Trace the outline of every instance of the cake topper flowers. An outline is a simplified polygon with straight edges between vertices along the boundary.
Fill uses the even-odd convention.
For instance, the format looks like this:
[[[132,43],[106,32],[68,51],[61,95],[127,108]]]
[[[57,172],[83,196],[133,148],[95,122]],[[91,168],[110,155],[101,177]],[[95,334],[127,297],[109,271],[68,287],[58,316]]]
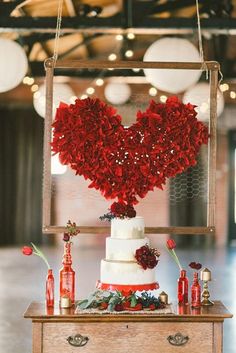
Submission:
[[[165,103],[157,103],[152,100],[145,112],[138,111],[135,123],[127,128],[122,125],[121,118],[113,107],[109,106],[97,98],[77,99],[75,103],[70,105],[62,104],[58,108],[53,126],[53,138],[51,144],[53,153],[59,154],[60,162],[65,165],[69,165],[71,169],[75,171],[76,175],[83,175],[86,180],[90,180],[89,188],[94,188],[100,191],[105,198],[115,200],[119,203],[133,206],[138,203],[140,198],[144,198],[148,192],[158,188],[163,189],[167,179],[185,171],[196,164],[196,159],[202,144],[207,144],[208,138],[208,128],[196,118],[195,106],[191,104],[184,104],[176,97],[169,97]]]
[[[120,219],[129,218],[133,218],[136,216],[136,212],[133,206],[128,204],[126,204],[123,202],[114,202],[111,206],[108,213],[103,215],[103,216],[98,217],[102,220],[106,220],[110,221],[114,218],[122,218]]]

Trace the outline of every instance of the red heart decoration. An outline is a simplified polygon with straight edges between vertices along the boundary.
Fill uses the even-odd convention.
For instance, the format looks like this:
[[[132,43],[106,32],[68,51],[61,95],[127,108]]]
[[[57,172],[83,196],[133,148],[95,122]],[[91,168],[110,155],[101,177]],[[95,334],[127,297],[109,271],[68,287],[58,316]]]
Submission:
[[[167,179],[185,171],[191,166],[196,165],[196,157],[202,144],[208,142],[208,128],[196,118],[196,112],[193,105],[180,102],[177,97],[171,97],[164,103],[156,103],[152,101],[145,112],[138,111],[136,122],[131,126],[127,128],[121,124],[121,117],[116,114],[116,110],[98,99],[92,99],[88,98],[83,100],[77,99],[75,104],[69,105],[61,104],[57,111],[53,127],[52,152],[59,153],[60,163],[69,165],[79,175],[83,175],[85,179],[91,180],[90,188],[98,189],[106,199],[113,199],[117,198],[119,202],[123,202],[132,205],[138,203],[138,198],[144,198],[147,193],[155,187],[162,188]]]

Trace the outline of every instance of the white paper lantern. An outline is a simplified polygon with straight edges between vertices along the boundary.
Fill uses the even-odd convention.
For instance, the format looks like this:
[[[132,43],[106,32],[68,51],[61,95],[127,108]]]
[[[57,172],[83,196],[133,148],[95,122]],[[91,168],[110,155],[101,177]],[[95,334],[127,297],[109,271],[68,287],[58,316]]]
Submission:
[[[151,45],[147,50],[144,56],[143,61],[147,62],[151,61],[156,62],[200,62],[200,58],[198,50],[192,43],[185,39],[179,38],[170,38],[166,37],[158,40]],[[177,94],[184,91],[198,81],[201,75],[201,70],[191,70],[169,69],[143,69],[148,82],[157,88],[164,91]]]
[[[74,93],[70,86],[66,84],[62,83],[54,83],[53,86],[53,117],[55,116],[56,110],[59,106],[60,102],[65,102],[63,103],[71,104],[74,96]],[[45,84],[41,84],[38,90],[38,91],[34,93],[33,100],[33,104],[36,111],[40,116],[44,118],[45,117],[46,99],[45,94],[46,96],[46,88]]]
[[[6,92],[14,88],[20,84],[27,72],[28,68],[28,64],[27,57],[23,48],[17,43],[11,40],[3,38],[0,38],[0,92]]]
[[[197,118],[202,121],[206,121],[209,119],[210,109],[210,86],[209,84],[205,82],[200,82],[202,83],[199,83],[193,87],[186,91],[183,97],[183,102],[186,103],[190,103],[197,106],[196,108],[195,108],[198,113],[198,114]],[[222,93],[218,88],[217,95],[217,116],[221,115],[224,109],[224,98]]]
[[[125,83],[108,83],[105,88],[104,93],[106,100],[115,105],[121,105],[127,102],[129,99],[131,95],[131,89],[129,85]]]
[[[64,174],[67,170],[67,166],[60,163],[58,154],[54,155],[52,155],[51,158],[51,174],[56,175],[60,175]]]

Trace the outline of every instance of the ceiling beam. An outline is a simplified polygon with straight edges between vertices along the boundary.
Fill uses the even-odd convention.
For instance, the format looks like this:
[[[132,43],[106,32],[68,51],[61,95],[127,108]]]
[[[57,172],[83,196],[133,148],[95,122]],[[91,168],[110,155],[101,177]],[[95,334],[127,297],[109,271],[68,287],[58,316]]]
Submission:
[[[127,27],[126,19],[120,14],[107,18],[95,18],[73,17],[63,17],[62,22],[61,32],[64,33],[85,32],[90,33],[120,33],[130,31],[132,31],[137,34],[158,34],[181,33],[191,33],[197,29],[197,20],[194,18],[152,18],[146,17],[138,21],[134,18],[132,23],[133,27],[131,28]],[[0,15],[0,32],[27,32],[50,33],[55,32],[56,26],[56,17],[39,17],[35,18],[24,16],[26,17],[9,17]],[[217,18],[205,18],[201,19],[201,28],[215,34],[236,34],[236,18]]]
[[[74,5],[73,0],[65,0],[65,4],[67,8],[67,10],[70,16],[72,17],[77,15],[75,9]]]

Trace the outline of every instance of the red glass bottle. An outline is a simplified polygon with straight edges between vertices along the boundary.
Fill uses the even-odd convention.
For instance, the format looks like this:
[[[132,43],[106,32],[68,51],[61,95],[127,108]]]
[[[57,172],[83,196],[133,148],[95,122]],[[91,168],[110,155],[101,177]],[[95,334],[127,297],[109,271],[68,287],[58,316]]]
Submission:
[[[46,306],[49,307],[54,307],[54,278],[53,274],[52,269],[48,269],[48,272],[46,280]]]
[[[178,280],[178,303],[181,304],[188,304],[188,279],[186,276],[186,272],[185,270],[181,270],[180,272],[180,276]]]
[[[67,297],[71,300],[71,304],[74,304],[75,298],[75,271],[71,268],[72,263],[71,250],[71,242],[65,242],[64,246],[63,265],[62,269],[60,271],[60,299],[63,297]]]
[[[191,288],[191,306],[195,308],[197,308],[201,307],[201,287],[198,278],[198,273],[196,272],[194,272],[194,277],[193,282]]]

